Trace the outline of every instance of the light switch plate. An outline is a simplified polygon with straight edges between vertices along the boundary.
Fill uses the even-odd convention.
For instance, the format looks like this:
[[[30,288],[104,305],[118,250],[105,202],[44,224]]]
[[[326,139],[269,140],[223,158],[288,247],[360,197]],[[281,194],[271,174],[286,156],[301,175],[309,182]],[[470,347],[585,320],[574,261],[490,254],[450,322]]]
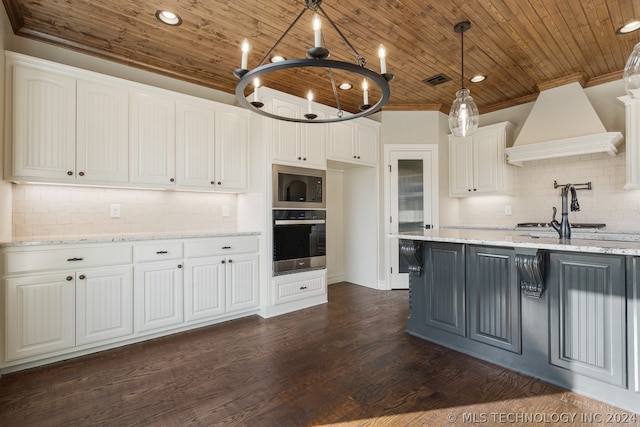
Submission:
[[[229,206],[225,206],[227,205],[223,206],[222,207],[222,216],[224,217],[228,217],[230,214]]]
[[[512,207],[511,205],[508,205],[504,206],[504,211],[506,216],[511,216],[512,214]]]
[[[121,216],[121,205],[119,204],[111,204],[110,207],[110,217],[113,218],[120,218]]]

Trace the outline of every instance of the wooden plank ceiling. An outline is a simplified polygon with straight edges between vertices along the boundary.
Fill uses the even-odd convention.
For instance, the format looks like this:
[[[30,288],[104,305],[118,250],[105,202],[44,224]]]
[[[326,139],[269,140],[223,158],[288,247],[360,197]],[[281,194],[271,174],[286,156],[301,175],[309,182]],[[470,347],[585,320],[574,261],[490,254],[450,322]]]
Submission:
[[[457,21],[469,20],[473,26],[464,35],[465,78],[484,73],[488,78],[482,83],[465,83],[483,113],[534,100],[541,89],[573,81],[589,86],[620,79],[626,60],[636,43],[640,42],[640,31],[618,36],[616,29],[634,19],[640,19],[640,0],[349,0],[324,0],[321,6],[358,52],[367,59],[367,67],[379,72],[377,49],[380,42],[386,45],[388,70],[396,76],[391,83],[391,98],[385,110],[439,110],[447,113],[461,83],[460,35],[452,30]],[[240,44],[246,37],[250,42],[249,69],[256,66],[305,6],[305,0],[56,0],[3,0],[14,31],[18,35],[39,40],[230,93],[234,93],[237,80],[231,72],[240,65]],[[311,87],[318,101],[333,105],[333,95],[327,79],[296,73],[278,73],[263,84],[304,97]],[[311,26],[312,13],[307,12],[275,51],[290,59],[303,57],[313,42]],[[355,57],[325,21],[322,31],[333,59],[355,63]],[[360,82],[353,82],[355,89],[340,94],[345,110],[352,111],[362,102]],[[156,10],[167,8],[182,16],[183,24],[173,28],[155,19]],[[437,86],[428,85],[422,81],[441,73],[452,80]],[[340,75],[337,80],[354,78]]]

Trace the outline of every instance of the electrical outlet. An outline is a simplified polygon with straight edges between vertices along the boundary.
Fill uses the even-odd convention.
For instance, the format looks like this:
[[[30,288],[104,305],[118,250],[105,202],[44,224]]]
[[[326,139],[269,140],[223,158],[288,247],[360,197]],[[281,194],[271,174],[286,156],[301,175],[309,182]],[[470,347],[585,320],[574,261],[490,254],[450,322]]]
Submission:
[[[512,207],[511,205],[508,205],[504,206],[504,212],[506,216],[511,216],[512,214]]]
[[[229,206],[225,206],[227,205],[223,206],[222,207],[222,216],[224,217],[228,217],[230,214]]]
[[[119,204],[111,204],[110,207],[110,217],[113,218],[120,218],[121,216],[121,205]]]

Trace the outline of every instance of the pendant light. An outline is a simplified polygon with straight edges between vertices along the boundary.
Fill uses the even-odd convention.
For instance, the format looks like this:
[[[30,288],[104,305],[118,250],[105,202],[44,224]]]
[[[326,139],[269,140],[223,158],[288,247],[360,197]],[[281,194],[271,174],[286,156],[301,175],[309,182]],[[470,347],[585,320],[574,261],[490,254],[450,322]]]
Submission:
[[[637,43],[627,61],[626,65],[624,69],[623,78],[625,90],[631,98],[640,99],[640,43]]]
[[[473,134],[478,127],[479,119],[479,114],[477,106],[470,95],[470,91],[464,87],[464,32],[468,30],[471,26],[469,21],[458,22],[454,27],[455,32],[461,34],[461,89],[457,91],[456,98],[453,102],[449,116],[449,126],[452,134],[456,136],[467,136]]]

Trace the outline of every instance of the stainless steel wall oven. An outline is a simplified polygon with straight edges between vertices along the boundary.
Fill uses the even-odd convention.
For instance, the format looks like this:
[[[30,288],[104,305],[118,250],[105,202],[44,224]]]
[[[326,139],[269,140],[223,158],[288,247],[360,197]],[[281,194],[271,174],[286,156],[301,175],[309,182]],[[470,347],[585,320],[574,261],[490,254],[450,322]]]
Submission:
[[[273,231],[273,271],[274,275],[290,272],[323,268],[326,268],[326,210],[287,210],[273,209],[274,222]]]

